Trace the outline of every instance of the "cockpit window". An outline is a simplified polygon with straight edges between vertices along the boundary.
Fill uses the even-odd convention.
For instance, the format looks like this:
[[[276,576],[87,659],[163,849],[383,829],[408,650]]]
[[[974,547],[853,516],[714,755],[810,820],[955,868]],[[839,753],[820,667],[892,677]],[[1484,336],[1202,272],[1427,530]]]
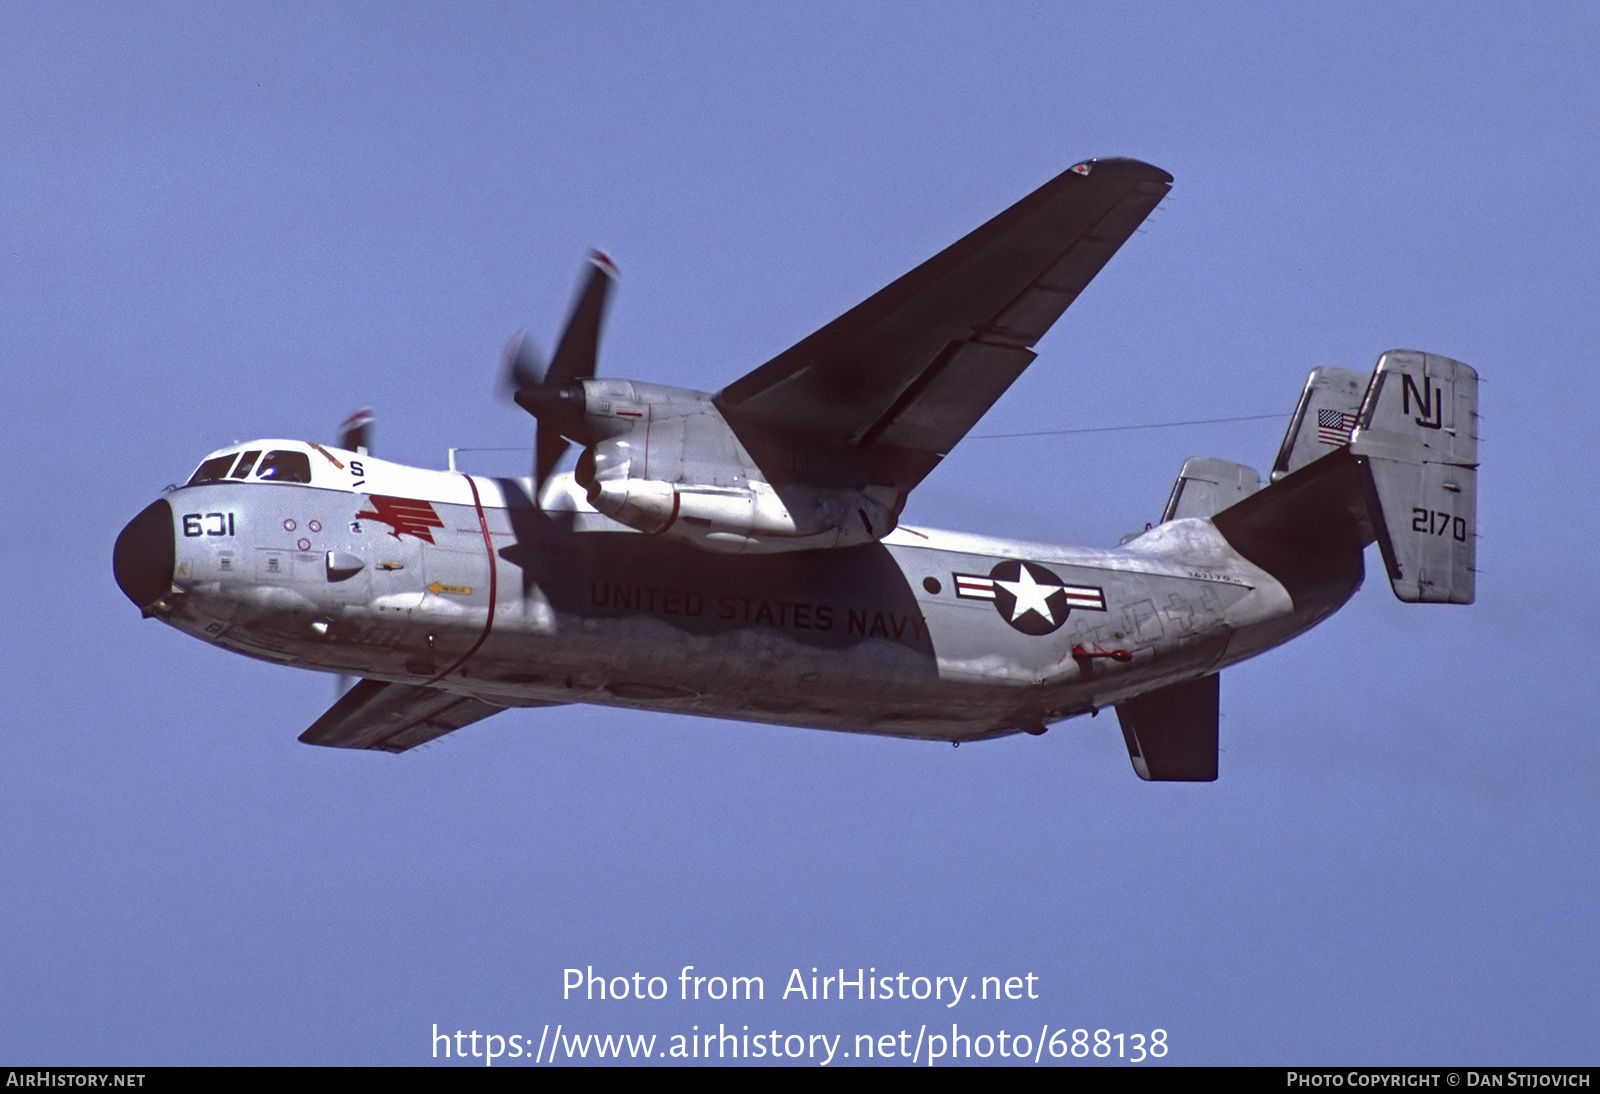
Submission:
[[[245,452],[238,465],[234,470],[231,477],[237,479],[242,479],[247,477],[260,454],[260,450],[252,450]]]
[[[291,483],[311,483],[311,470],[309,458],[305,453],[297,451],[279,450],[270,452],[263,458],[257,475],[259,479]]]
[[[219,481],[225,477],[237,454],[231,453],[225,455],[211,458],[202,463],[186,485],[190,486]]]

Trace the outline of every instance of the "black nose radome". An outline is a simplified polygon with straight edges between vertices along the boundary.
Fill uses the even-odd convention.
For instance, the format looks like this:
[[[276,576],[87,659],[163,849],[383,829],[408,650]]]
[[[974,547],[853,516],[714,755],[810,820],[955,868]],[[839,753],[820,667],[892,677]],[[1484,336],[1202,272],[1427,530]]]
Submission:
[[[143,611],[171,591],[176,556],[174,519],[170,504],[164,499],[153,503],[138,514],[119,534],[114,547],[113,564],[115,580],[124,593]]]

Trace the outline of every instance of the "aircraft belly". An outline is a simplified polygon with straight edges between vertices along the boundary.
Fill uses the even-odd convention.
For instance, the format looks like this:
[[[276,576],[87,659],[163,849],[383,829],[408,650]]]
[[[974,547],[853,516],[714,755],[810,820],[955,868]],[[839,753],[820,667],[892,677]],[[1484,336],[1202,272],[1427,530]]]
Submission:
[[[983,720],[984,711],[972,712],[972,698],[932,677],[925,655],[874,639],[852,648],[817,648],[762,627],[692,635],[658,619],[636,616],[621,619],[564,621],[557,636],[498,634],[487,643],[458,681],[484,693],[513,694],[550,701],[587,702],[793,724],[871,731],[885,718],[909,718],[918,723],[960,725]]]

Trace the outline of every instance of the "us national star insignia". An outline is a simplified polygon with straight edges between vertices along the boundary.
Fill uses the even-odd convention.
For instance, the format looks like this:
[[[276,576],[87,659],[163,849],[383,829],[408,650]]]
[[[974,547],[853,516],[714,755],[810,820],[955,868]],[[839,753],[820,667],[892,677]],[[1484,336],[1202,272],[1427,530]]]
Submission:
[[[953,573],[956,595],[963,599],[981,599],[993,602],[999,614],[1012,627],[1026,634],[1037,636],[1053,633],[1065,622],[1072,608],[1106,611],[1104,593],[1100,587],[1068,585],[1045,566],[1019,560],[1006,560],[996,565],[987,576]]]

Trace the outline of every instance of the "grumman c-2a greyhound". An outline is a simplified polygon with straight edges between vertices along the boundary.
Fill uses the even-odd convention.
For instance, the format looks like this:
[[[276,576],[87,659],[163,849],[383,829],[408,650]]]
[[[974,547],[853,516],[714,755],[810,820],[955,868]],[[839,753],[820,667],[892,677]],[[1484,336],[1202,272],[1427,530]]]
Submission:
[[[313,744],[400,752],[506,709],[581,702],[959,743],[1024,732],[1113,705],[1136,773],[1145,780],[1204,781],[1217,778],[1219,671],[1305,631],[1341,606],[1363,582],[1363,548],[1376,541],[1395,594],[1404,602],[1473,602],[1478,378],[1470,367],[1429,353],[1388,351],[1370,376],[1326,367],[1311,372],[1266,485],[1254,469],[1210,458],[1186,461],[1159,523],[1112,549],[1057,547],[900,525],[906,498],[1033,360],[1032,348],[1171,188],[1171,175],[1133,159],[1083,161],[807,338],[715,394],[597,377],[597,346],[614,267],[597,254],[549,364],[520,336],[508,348],[504,374],[516,402],[535,418],[534,475],[520,480],[411,468],[372,457],[358,425],[336,447],[291,440],[257,440],[208,455],[187,483],[144,509],[118,536],[113,559],[117,583],[144,613],[217,645],[261,659],[363,677],[299,738]],[[574,472],[555,473],[569,443],[582,448]]]

